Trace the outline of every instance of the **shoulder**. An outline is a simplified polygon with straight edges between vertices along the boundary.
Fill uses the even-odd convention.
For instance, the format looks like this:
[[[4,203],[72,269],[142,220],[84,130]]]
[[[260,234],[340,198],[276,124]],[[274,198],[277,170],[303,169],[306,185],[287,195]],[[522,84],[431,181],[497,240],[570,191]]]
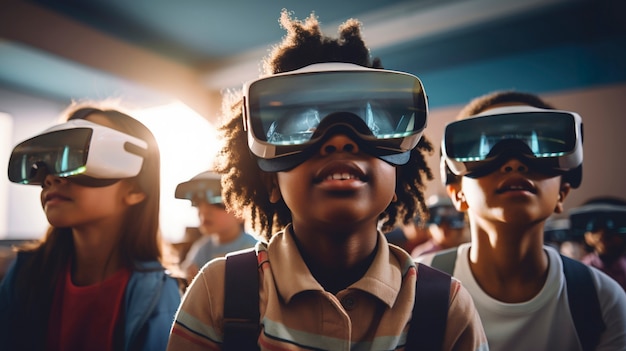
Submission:
[[[178,299],[180,299],[180,286],[179,278],[174,277],[170,272],[165,269],[159,261],[139,261],[135,262],[135,269],[132,271],[128,285],[130,290],[157,291],[166,291],[171,293],[175,296],[178,295]]]
[[[587,266],[589,268],[595,287],[602,314],[602,319],[607,328],[601,337],[600,345],[618,345],[619,349],[623,349],[626,344],[626,293],[622,287],[613,279],[595,267]]]
[[[612,278],[600,270],[592,266],[587,266],[590,271],[601,304],[610,303],[614,305],[626,306],[626,294],[621,286]]]
[[[259,241],[260,241],[259,238],[250,233],[244,232],[241,237],[245,242],[250,244],[254,244]]]
[[[416,262],[425,264],[443,271],[456,276],[461,272],[458,272],[457,265],[458,257],[465,257],[470,246],[470,243],[464,243],[457,247],[428,253],[417,257]]]

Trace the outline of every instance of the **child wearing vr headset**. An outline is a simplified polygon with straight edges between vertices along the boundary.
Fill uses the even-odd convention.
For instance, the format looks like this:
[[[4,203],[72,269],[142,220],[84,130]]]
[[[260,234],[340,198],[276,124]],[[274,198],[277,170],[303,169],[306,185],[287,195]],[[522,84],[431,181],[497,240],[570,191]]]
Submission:
[[[181,264],[181,268],[186,274],[188,280],[193,279],[201,267],[212,259],[225,256],[227,253],[253,247],[257,242],[256,238],[244,231],[243,221],[226,210],[222,198],[221,176],[210,171],[206,171],[195,176],[188,181],[178,184],[175,193],[176,198],[190,200],[193,207],[197,207],[199,223],[198,229],[203,236],[193,243],[184,260]]]
[[[582,262],[599,269],[614,279],[626,290],[626,200],[614,197],[597,197],[587,201],[581,206],[571,209],[569,213],[570,224],[572,235],[583,238],[591,252],[581,258]]]
[[[460,112],[458,120],[446,126],[442,142],[441,170],[448,194],[458,210],[467,213],[472,241],[450,251],[422,256],[419,260],[450,272],[461,281],[471,294],[481,317],[491,350],[626,350],[626,295],[614,281],[603,273],[561,256],[553,247],[544,245],[544,223],[554,213],[562,213],[564,201],[571,189],[580,186],[582,171],[582,120],[576,113],[556,110],[535,95],[512,91],[499,91],[475,99]],[[587,307],[593,305],[599,305],[596,315],[588,312]],[[570,271],[582,272],[575,277],[588,280],[571,279]]]
[[[169,276],[162,265],[159,232],[160,158],[157,143],[149,130],[137,120],[119,111],[88,106],[73,106],[67,122],[55,126],[17,145],[10,156],[8,171],[9,180],[16,183],[41,186],[41,204],[51,228],[39,242],[19,248],[17,258],[0,286],[0,344],[6,350],[72,350],[97,348],[111,350],[165,350],[172,319],[180,302],[181,295],[177,280]]]
[[[221,130],[226,142],[217,158],[217,171],[224,174],[223,185],[226,206],[253,219],[257,232],[265,236],[267,243],[257,244],[253,269],[260,282],[252,285],[259,303],[256,320],[252,320],[253,348],[302,350],[403,349],[411,336],[410,328],[417,280],[425,279],[427,273],[416,272],[416,265],[406,251],[388,244],[380,228],[390,229],[398,218],[408,223],[418,211],[426,211],[423,196],[424,180],[433,178],[423,158],[433,147],[421,136],[426,123],[426,96],[418,78],[409,74],[383,70],[378,60],[372,61],[360,35],[360,22],[350,19],[340,27],[338,40],[323,35],[313,14],[304,21],[292,20],[288,12],[282,11],[281,23],[288,33],[265,63],[267,75],[244,86],[243,97],[237,97]],[[225,320],[225,274],[230,256],[225,259],[216,259],[203,267],[187,290],[172,329],[168,350],[217,350],[227,348],[226,330],[237,320]],[[424,309],[416,312],[427,320],[439,317],[444,321],[441,350],[483,350],[487,348],[481,324],[470,297],[458,281],[446,276],[443,316],[434,316]],[[416,346],[425,345],[432,340],[425,336]]]

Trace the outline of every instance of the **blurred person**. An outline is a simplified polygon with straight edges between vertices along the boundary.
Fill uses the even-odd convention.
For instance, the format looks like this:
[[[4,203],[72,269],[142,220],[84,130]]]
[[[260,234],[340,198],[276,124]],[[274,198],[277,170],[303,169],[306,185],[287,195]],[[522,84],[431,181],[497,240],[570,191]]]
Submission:
[[[137,120],[119,111],[88,105],[70,107],[67,122],[54,126],[16,146],[9,159],[8,174],[11,182],[41,186],[41,204],[51,228],[38,243],[20,247],[16,257],[0,287],[0,346],[6,350],[164,350],[173,318],[181,298],[178,282],[167,273],[161,262],[161,242],[159,234],[160,159],[158,146],[151,132]]]
[[[245,232],[244,227],[244,221],[238,218],[226,210],[222,198],[221,176],[208,170],[195,176],[188,181],[178,184],[175,193],[176,198],[190,200],[192,205],[197,208],[199,223],[198,229],[202,236],[192,244],[181,265],[181,269],[185,272],[188,280],[192,279],[203,265],[215,258],[225,256],[227,253],[253,247],[257,241],[255,237]]]
[[[584,241],[590,247],[591,252],[584,256],[581,261],[602,271],[614,279],[626,290],[626,200],[614,197],[597,197],[587,201],[581,206],[570,210],[569,217],[574,232],[584,236]]]
[[[427,202],[429,210],[429,218],[426,224],[429,236],[429,240],[413,249],[411,253],[414,258],[424,254],[452,248],[469,241],[466,222],[464,213],[457,210],[448,196],[434,195],[429,198]]]
[[[458,280],[423,265],[417,266],[407,252],[387,242],[383,232],[393,227],[396,221],[406,222],[427,210],[423,195],[424,181],[433,178],[424,158],[433,148],[422,136],[427,116],[426,96],[419,78],[407,73],[383,70],[379,59],[373,59],[361,36],[360,22],[353,18],[340,25],[338,39],[322,35],[317,18],[312,14],[303,21],[292,19],[290,13],[283,9],[280,22],[287,33],[265,61],[265,75],[244,86],[243,93],[234,95],[220,130],[226,142],[216,159],[217,171],[223,175],[224,195],[228,208],[250,216],[257,231],[268,240],[244,253],[213,260],[203,267],[187,290],[172,329],[168,350],[223,350],[232,342],[241,342],[243,331],[248,331],[250,350],[403,350],[408,343],[417,348],[429,342],[438,344],[438,350],[487,350],[484,333],[471,299]],[[248,273],[255,278],[248,291],[257,304],[245,324],[227,313],[231,301],[225,291],[231,278],[230,263],[241,257],[251,258]],[[443,302],[443,309],[432,309],[433,302]],[[433,332],[414,340],[425,329]]]
[[[552,246],[562,254],[570,258],[575,259],[580,261],[585,254],[587,253],[585,244],[582,236],[576,236],[572,234],[569,218],[561,218],[549,217],[544,226],[544,244]]]
[[[467,213],[472,241],[454,249],[423,255],[418,260],[451,273],[467,287],[479,312],[492,351],[555,350],[626,350],[626,295],[615,281],[599,270],[563,256],[551,246],[544,244],[544,225],[549,216],[563,214],[564,202],[572,188],[578,188],[582,180],[583,151],[582,144],[582,118],[574,112],[557,110],[536,95],[514,91],[497,91],[474,99],[460,111],[457,120],[446,125],[442,141],[442,156],[440,166],[447,192],[458,210]]]
[[[422,222],[420,217],[416,216],[413,220],[408,223],[398,224],[392,229],[384,234],[390,244],[393,244],[402,248],[409,253],[417,246],[424,243],[430,239],[430,235],[427,229]]]

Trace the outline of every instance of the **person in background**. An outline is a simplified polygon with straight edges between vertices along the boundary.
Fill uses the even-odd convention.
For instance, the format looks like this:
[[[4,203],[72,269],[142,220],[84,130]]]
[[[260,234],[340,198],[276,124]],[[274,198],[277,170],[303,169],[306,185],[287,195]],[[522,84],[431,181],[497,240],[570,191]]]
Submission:
[[[569,218],[563,218],[549,217],[544,226],[544,244],[553,246],[556,249],[563,255],[579,261],[586,255],[587,251],[583,236],[579,235],[575,236],[571,231]]]
[[[422,222],[421,217],[417,216],[408,223],[402,223],[398,224],[391,230],[385,233],[385,236],[389,243],[400,247],[409,253],[417,246],[426,242],[431,238],[427,228]]]
[[[582,257],[581,261],[602,271],[614,279],[626,290],[626,201],[616,197],[596,197],[587,201],[581,206],[570,210],[569,216],[573,233],[584,236],[585,243],[590,247],[590,253]]]
[[[195,176],[188,181],[179,184],[176,189],[175,198],[190,200],[192,205],[197,208],[199,223],[198,229],[203,236],[192,244],[184,260],[181,264],[181,268],[186,274],[188,280],[192,279],[203,265],[215,258],[224,256],[228,253],[252,247],[257,243],[257,239],[244,231],[244,222],[226,210],[222,198],[221,176],[208,170]]]
[[[5,350],[137,350],[152,351],[165,349],[169,330],[181,297],[179,282],[167,273],[161,262],[161,245],[159,233],[160,160],[158,146],[151,132],[142,124],[128,115],[116,110],[87,105],[70,107],[68,122],[54,126],[16,146],[9,159],[8,174],[11,182],[41,186],[41,204],[51,228],[38,243],[21,247],[0,288],[0,347]]]
[[[557,350],[626,350],[626,295],[615,281],[599,270],[562,256],[552,247],[544,244],[544,225],[549,216],[563,214],[564,202],[571,189],[579,186],[582,180],[582,118],[574,112],[556,110],[536,95],[514,91],[498,91],[474,99],[460,111],[457,120],[446,125],[442,141],[441,173],[446,175],[446,190],[458,210],[467,213],[472,242],[460,245],[455,251],[433,253],[421,256],[419,261],[437,266],[444,258],[449,258],[450,271],[465,285],[473,298],[486,332],[490,349],[498,351]],[[592,284],[587,300],[573,305],[568,304],[579,296],[581,281],[585,288]],[[577,314],[582,303],[586,307],[597,306],[597,314]],[[570,271],[582,273],[572,279],[566,279]],[[578,327],[593,317],[592,326]],[[575,293],[570,295],[569,286],[577,286]]]
[[[361,37],[360,23],[353,18],[341,25],[337,39],[322,35],[317,17],[312,15],[304,21],[293,20],[285,9],[279,22],[289,32],[266,60],[264,77],[244,85],[244,97],[236,94],[220,131],[226,143],[216,158],[216,170],[223,176],[225,203],[239,213],[248,213],[256,228],[267,240],[256,248],[259,305],[258,330],[251,341],[262,350],[403,350],[413,323],[412,310],[415,303],[416,283],[431,270],[427,266],[418,268],[407,252],[387,242],[383,232],[392,228],[397,219],[406,222],[427,210],[423,196],[424,180],[433,178],[424,158],[433,148],[422,136],[427,116],[426,96],[419,78],[405,73],[384,70],[377,59],[373,60]],[[225,330],[231,323],[223,319],[226,259],[217,259],[204,266],[188,288],[172,328],[168,350],[219,350],[223,348]],[[425,321],[444,320],[439,350],[487,350],[480,321],[469,296],[459,282],[440,272],[446,293],[444,303],[448,309],[436,315],[419,310]],[[425,290],[433,286],[423,281]]]
[[[430,239],[426,242],[414,248],[411,253],[414,258],[424,254],[452,248],[469,241],[466,222],[464,213],[457,210],[448,196],[434,195],[428,199],[429,217],[427,223]]]

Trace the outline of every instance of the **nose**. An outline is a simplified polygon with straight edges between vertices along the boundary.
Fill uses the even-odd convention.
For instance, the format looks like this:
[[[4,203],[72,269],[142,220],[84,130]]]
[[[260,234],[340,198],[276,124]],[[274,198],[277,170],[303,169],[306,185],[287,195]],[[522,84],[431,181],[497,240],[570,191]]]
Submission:
[[[523,173],[528,172],[528,166],[519,160],[515,158],[511,158],[500,167],[500,171],[504,173],[515,172],[519,172]]]
[[[358,146],[352,139],[347,136],[343,134],[336,134],[327,140],[322,146],[320,151],[321,155],[326,156],[331,154],[335,152],[346,152],[355,154],[359,152]]]
[[[57,184],[67,182],[67,179],[62,177],[60,177],[53,175],[47,174],[49,175],[46,175],[43,182],[42,183],[42,187],[45,187],[50,186],[53,184]]]

